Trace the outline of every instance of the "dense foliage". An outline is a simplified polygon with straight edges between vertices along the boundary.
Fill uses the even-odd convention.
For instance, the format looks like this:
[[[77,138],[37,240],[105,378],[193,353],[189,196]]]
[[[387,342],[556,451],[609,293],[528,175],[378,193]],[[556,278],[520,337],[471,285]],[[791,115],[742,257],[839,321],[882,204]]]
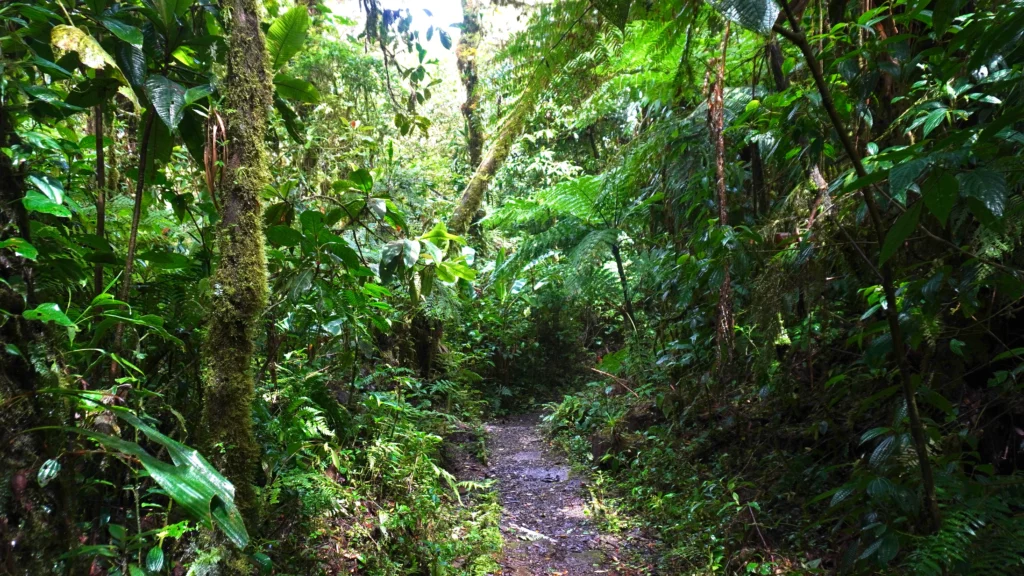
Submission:
[[[1023,298],[1024,2],[976,0],[672,0],[661,2],[559,0],[534,6],[464,0],[461,24],[367,0],[336,5],[304,0],[39,0],[0,7],[0,574],[489,574],[501,571],[500,505],[492,484],[453,477],[449,460],[453,438],[470,438],[484,461],[483,420],[546,403],[549,434],[591,475],[589,513],[609,531],[638,527],[661,543],[650,562],[658,573],[1002,574],[1024,572],[1024,402],[1020,385],[1024,339],[1017,317]]]

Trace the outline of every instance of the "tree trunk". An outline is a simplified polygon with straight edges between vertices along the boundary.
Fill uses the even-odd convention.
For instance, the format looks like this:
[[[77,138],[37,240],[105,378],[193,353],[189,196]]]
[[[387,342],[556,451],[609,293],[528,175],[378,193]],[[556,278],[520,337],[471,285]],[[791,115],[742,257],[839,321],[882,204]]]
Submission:
[[[715,65],[714,79],[709,96],[708,123],[711,142],[714,149],[715,169],[715,179],[720,226],[728,226],[728,208],[724,164],[724,87],[725,59],[730,27],[727,22],[722,42],[721,54]],[[720,380],[725,381],[728,377],[727,367],[731,364],[733,357],[733,333],[734,323],[732,309],[732,294],[729,262],[727,256],[723,262],[723,279],[720,288],[716,327],[716,341],[718,369]]]
[[[629,290],[628,281],[624,271],[624,268],[620,252],[620,247],[616,241],[611,244],[611,249],[616,265],[619,278],[623,293],[625,318],[627,325],[635,329],[635,320],[631,297]]]
[[[105,226],[106,188],[104,146],[104,112],[102,101],[94,109],[94,133],[96,140],[95,150],[96,156],[96,194],[95,198],[96,214],[96,234],[100,239],[105,239]],[[94,295],[100,294],[104,288],[104,275],[102,263],[96,263],[94,267]]]
[[[261,215],[260,193],[270,180],[264,141],[272,97],[264,35],[260,27],[260,4],[255,0],[225,0],[225,7],[229,15],[228,69],[225,87],[228,115],[228,138],[231,143],[225,166],[224,186],[222,190],[222,218],[217,235],[220,258],[212,283],[213,293],[208,332],[204,349],[205,373],[205,396],[204,415],[206,439],[213,460],[235,487],[237,504],[250,524],[256,516],[256,504],[252,483],[259,460],[259,449],[254,436],[252,417],[254,386],[252,365],[256,324],[265,306],[268,288]]]
[[[535,98],[524,95],[516,104],[515,108],[498,133],[467,186],[453,214],[446,225],[451,233],[460,235],[466,232],[482,202],[483,198],[492,178],[507,158],[516,138],[520,133],[527,117],[533,111]]]
[[[476,0],[462,0],[462,7],[464,16],[461,36],[456,51],[457,61],[462,83],[466,92],[466,99],[460,110],[466,121],[468,150],[470,166],[474,168],[480,165],[483,142],[483,128],[478,109],[480,103],[476,88],[478,80],[477,53],[482,34],[481,25],[480,6]]]
[[[132,219],[128,247],[123,275],[117,299],[128,304],[131,292],[134,261],[137,245],[138,228],[140,224],[144,190],[145,191],[147,158],[149,143],[153,130],[153,126],[156,116],[154,111],[148,112],[141,141],[138,148],[139,152],[138,172]],[[116,351],[121,352],[124,324],[120,321],[116,326],[113,346]],[[118,373],[118,363],[111,361],[111,372],[112,380]]]

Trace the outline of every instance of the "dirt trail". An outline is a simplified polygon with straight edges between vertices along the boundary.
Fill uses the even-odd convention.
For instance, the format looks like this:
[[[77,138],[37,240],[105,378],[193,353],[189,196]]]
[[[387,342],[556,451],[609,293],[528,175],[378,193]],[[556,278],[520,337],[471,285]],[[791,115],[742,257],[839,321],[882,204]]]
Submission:
[[[497,480],[497,487],[504,510],[500,528],[505,538],[505,555],[502,575],[510,576],[560,575],[565,576],[600,574],[623,576],[649,573],[645,570],[626,567],[623,561],[629,555],[633,544],[620,535],[603,534],[583,512],[588,495],[584,479],[574,474],[562,456],[550,448],[539,429],[540,415],[533,414],[513,417],[487,425],[490,468],[484,469],[484,475]]]

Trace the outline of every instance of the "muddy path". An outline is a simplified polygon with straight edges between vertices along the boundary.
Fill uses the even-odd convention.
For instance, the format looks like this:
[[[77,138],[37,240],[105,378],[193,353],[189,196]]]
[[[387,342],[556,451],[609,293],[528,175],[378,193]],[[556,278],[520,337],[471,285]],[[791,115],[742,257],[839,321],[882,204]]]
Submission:
[[[585,513],[585,507],[590,498],[585,479],[572,471],[565,458],[547,443],[540,428],[540,414],[531,414],[502,419],[487,425],[489,457],[488,467],[474,466],[474,475],[495,479],[503,509],[501,528],[505,541],[502,575],[509,576],[558,575],[565,576],[600,574],[627,576],[651,573],[638,558],[644,544],[638,534],[605,534]]]

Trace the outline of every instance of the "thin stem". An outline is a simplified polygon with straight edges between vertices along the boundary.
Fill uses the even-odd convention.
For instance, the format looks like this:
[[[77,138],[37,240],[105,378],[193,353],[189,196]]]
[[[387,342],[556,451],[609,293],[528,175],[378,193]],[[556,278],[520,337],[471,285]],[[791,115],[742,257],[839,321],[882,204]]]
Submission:
[[[102,101],[94,107],[94,133],[96,140],[95,148],[96,160],[96,235],[101,238],[105,238],[106,200],[106,184],[105,173],[103,104]],[[94,267],[94,294],[98,295],[104,290],[104,277],[103,264],[97,262]]]
[[[140,223],[146,177],[146,169],[149,143],[155,118],[155,114],[151,112],[147,119],[140,144],[138,171],[132,221],[127,254],[125,262],[124,274],[117,298],[122,302],[128,303],[132,286],[132,277],[137,244],[138,228]],[[120,321],[116,327],[114,345],[115,349],[120,349],[124,326]],[[112,373],[116,373],[116,363],[112,363]]]

